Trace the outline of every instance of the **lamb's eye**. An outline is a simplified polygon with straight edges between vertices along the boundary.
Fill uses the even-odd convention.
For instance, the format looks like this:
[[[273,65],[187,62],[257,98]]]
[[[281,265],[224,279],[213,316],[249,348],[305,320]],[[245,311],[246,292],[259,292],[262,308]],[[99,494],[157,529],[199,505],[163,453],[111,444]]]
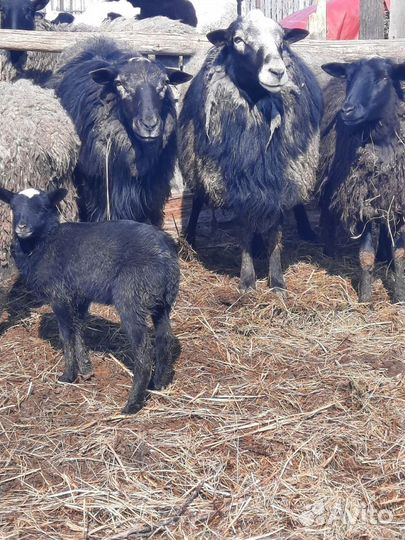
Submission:
[[[233,40],[234,44],[239,44],[244,43],[243,39],[240,37],[235,37]]]

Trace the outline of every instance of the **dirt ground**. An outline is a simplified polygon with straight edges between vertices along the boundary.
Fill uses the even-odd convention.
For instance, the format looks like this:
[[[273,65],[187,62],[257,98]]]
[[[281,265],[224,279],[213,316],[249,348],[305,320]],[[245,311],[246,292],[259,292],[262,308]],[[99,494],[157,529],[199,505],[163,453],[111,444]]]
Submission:
[[[405,520],[404,419],[404,310],[389,302],[390,279],[384,266],[379,267],[372,305],[359,305],[355,289],[357,270],[354,247],[343,247],[335,260],[324,257],[320,246],[297,241],[293,226],[287,235],[284,257],[289,294],[284,301],[265,286],[265,261],[258,261],[260,279],[257,292],[241,296],[238,291],[238,255],[227,227],[212,233],[208,227],[201,232],[199,257],[182,263],[182,287],[173,315],[173,327],[181,349],[174,383],[164,391],[153,393],[142,411],[131,418],[120,415],[131,381],[129,348],[113,309],[93,306],[86,336],[95,368],[94,378],[72,385],[57,383],[63,362],[55,320],[48,306],[38,306],[22,288],[16,285],[5,302],[0,335],[0,538],[4,540],[90,540],[150,538],[183,540],[336,539],[403,539]]]

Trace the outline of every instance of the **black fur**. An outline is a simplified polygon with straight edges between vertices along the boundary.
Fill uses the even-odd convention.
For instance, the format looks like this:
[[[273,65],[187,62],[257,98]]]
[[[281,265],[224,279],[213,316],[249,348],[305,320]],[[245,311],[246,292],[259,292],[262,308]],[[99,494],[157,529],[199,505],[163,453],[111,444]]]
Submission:
[[[82,337],[82,326],[91,302],[114,305],[120,315],[123,327],[128,335],[134,356],[134,381],[124,412],[133,413],[142,407],[147,387],[158,389],[169,383],[173,375],[172,338],[169,315],[178,291],[180,274],[175,244],[167,234],[150,225],[127,221],[96,223],[67,223],[59,224],[56,205],[66,195],[66,190],[60,189],[49,192],[42,192],[30,198],[0,188],[0,199],[10,204],[13,211],[14,255],[17,266],[27,286],[41,299],[51,305],[58,322],[65,358],[65,369],[60,381],[73,383],[79,374],[90,375],[92,368]],[[156,331],[155,345],[156,359],[154,373],[151,377],[153,362],[148,344],[147,319],[151,315]]]
[[[42,9],[48,4],[49,0],[0,0],[0,19],[1,29],[26,30],[35,30],[35,20],[36,12]],[[26,60],[26,53],[23,51],[10,51],[10,59],[13,65],[18,68],[22,67]]]
[[[131,219],[142,222],[148,221],[160,227],[163,220],[163,207],[170,193],[170,182],[174,169],[176,149],[176,112],[172,91],[168,84],[184,82],[191,77],[176,70],[166,70],[162,65],[144,58],[129,46],[125,47],[107,38],[92,38],[81,46],[79,50],[75,47],[66,53],[50,85],[54,87],[63,105],[72,118],[82,143],[81,152],[75,174],[82,220],[93,221]]]
[[[191,26],[196,27],[198,22],[194,6],[191,1],[187,0],[128,0],[134,7],[138,7],[141,9],[139,18],[141,19],[150,18],[158,16],[164,16],[174,20],[178,20],[183,23]]]
[[[74,21],[74,16],[70,13],[64,12],[60,12],[55,19],[50,22],[53,22],[51,23],[56,25],[61,24],[72,24]]]
[[[323,150],[324,160],[322,176],[326,176],[321,197],[322,223],[327,235],[326,241],[329,254],[333,253],[336,226],[339,220],[352,235],[361,237],[360,260],[362,271],[360,282],[360,301],[371,301],[371,287],[375,258],[380,226],[390,231],[395,263],[395,291],[394,296],[397,301],[405,301],[404,250],[405,180],[405,104],[401,81],[405,81],[405,64],[396,64],[381,57],[344,64],[334,63],[324,65],[323,70],[335,77],[326,89],[326,112],[323,131]]]

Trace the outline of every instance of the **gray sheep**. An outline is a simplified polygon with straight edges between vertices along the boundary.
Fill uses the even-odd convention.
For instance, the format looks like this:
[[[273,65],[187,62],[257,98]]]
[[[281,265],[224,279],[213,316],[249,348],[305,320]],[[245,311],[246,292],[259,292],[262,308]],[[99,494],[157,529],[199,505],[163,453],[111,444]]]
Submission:
[[[71,181],[73,171],[78,160],[80,142],[72,122],[54,95],[52,91],[42,89],[25,80],[21,80],[14,83],[0,82],[0,187],[20,191],[35,185],[45,190],[49,188],[64,185],[69,186],[69,193],[63,205],[63,215],[71,220],[77,217],[75,194]],[[1,230],[0,235],[0,267],[9,265],[9,249],[11,238],[11,219],[8,211],[2,204],[0,211]]]
[[[300,30],[283,30],[277,23],[266,17],[258,10],[253,10],[245,17],[238,18],[228,29],[211,32],[207,37],[216,47],[209,52],[205,63],[188,89],[179,118],[179,165],[186,184],[193,192],[193,206],[185,237],[194,244],[198,216],[204,202],[213,207],[229,208],[237,216],[241,229],[240,240],[242,251],[241,290],[254,289],[256,281],[252,255],[253,238],[257,233],[267,237],[269,257],[269,284],[277,290],[285,289],[280,259],[281,245],[281,229],[283,214],[294,206],[309,200],[315,187],[318,162],[322,98],[319,86],[313,74],[301,59],[289,49],[289,44],[305,37],[307,32]]]

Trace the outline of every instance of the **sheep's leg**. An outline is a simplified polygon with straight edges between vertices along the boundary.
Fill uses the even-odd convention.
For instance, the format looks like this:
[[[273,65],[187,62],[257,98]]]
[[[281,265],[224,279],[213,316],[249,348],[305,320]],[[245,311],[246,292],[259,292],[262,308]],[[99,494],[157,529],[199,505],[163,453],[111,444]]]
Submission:
[[[121,313],[121,317],[123,326],[129,338],[133,355],[133,372],[134,374],[132,387],[129,393],[128,400],[123,410],[123,414],[132,414],[138,412],[143,406],[145,400],[147,387],[151,377],[151,361],[148,343],[147,328],[145,320],[140,319],[136,313],[131,312]]]
[[[388,263],[390,263],[392,258],[392,250],[391,237],[388,230],[387,226],[381,222],[380,227],[377,252],[376,257],[377,261]]]
[[[395,302],[405,302],[405,224],[403,224],[397,233],[397,238],[395,244],[394,252],[395,274],[394,299]]]
[[[372,287],[373,275],[375,264],[375,251],[373,239],[373,228],[371,223],[366,225],[361,241],[359,253],[359,257],[361,269],[361,273],[359,287],[359,302],[370,302],[372,295]]]
[[[84,342],[83,334],[84,328],[84,324],[88,311],[89,303],[85,302],[78,306],[78,310],[77,317],[74,322],[76,328],[75,337],[75,352],[79,367],[80,373],[85,377],[89,377],[93,372],[93,368],[86,348]]]
[[[335,215],[327,208],[323,208],[321,212],[321,225],[322,233],[324,244],[324,254],[331,257],[335,257],[336,243],[336,237],[337,221]]]
[[[77,379],[79,369],[75,354],[75,327],[70,307],[62,304],[54,304],[52,307],[58,322],[60,337],[63,345],[65,365],[63,374],[59,377],[59,381],[63,382],[72,383]]]
[[[307,213],[304,204],[300,204],[295,206],[293,210],[297,226],[298,236],[299,234],[300,239],[310,242],[317,242],[317,235],[313,230],[309,221]]]
[[[241,258],[240,283],[240,292],[246,292],[249,290],[254,290],[256,287],[256,276],[254,266],[252,248],[254,234],[246,229],[242,231],[241,246],[242,251]]]
[[[159,313],[153,316],[152,317],[155,328],[155,357],[156,357],[154,374],[151,381],[150,388],[158,390],[167,386],[172,380],[174,376],[172,350],[173,336],[170,323],[169,313],[166,308]]]
[[[282,240],[282,220],[276,226],[271,229],[270,233],[268,246],[269,258],[268,284],[276,293],[285,294],[286,290],[283,273],[281,262]]]
[[[194,248],[196,243],[196,229],[199,216],[204,204],[204,196],[199,190],[193,194],[192,207],[191,212],[187,226],[185,230],[184,236],[188,243]]]

